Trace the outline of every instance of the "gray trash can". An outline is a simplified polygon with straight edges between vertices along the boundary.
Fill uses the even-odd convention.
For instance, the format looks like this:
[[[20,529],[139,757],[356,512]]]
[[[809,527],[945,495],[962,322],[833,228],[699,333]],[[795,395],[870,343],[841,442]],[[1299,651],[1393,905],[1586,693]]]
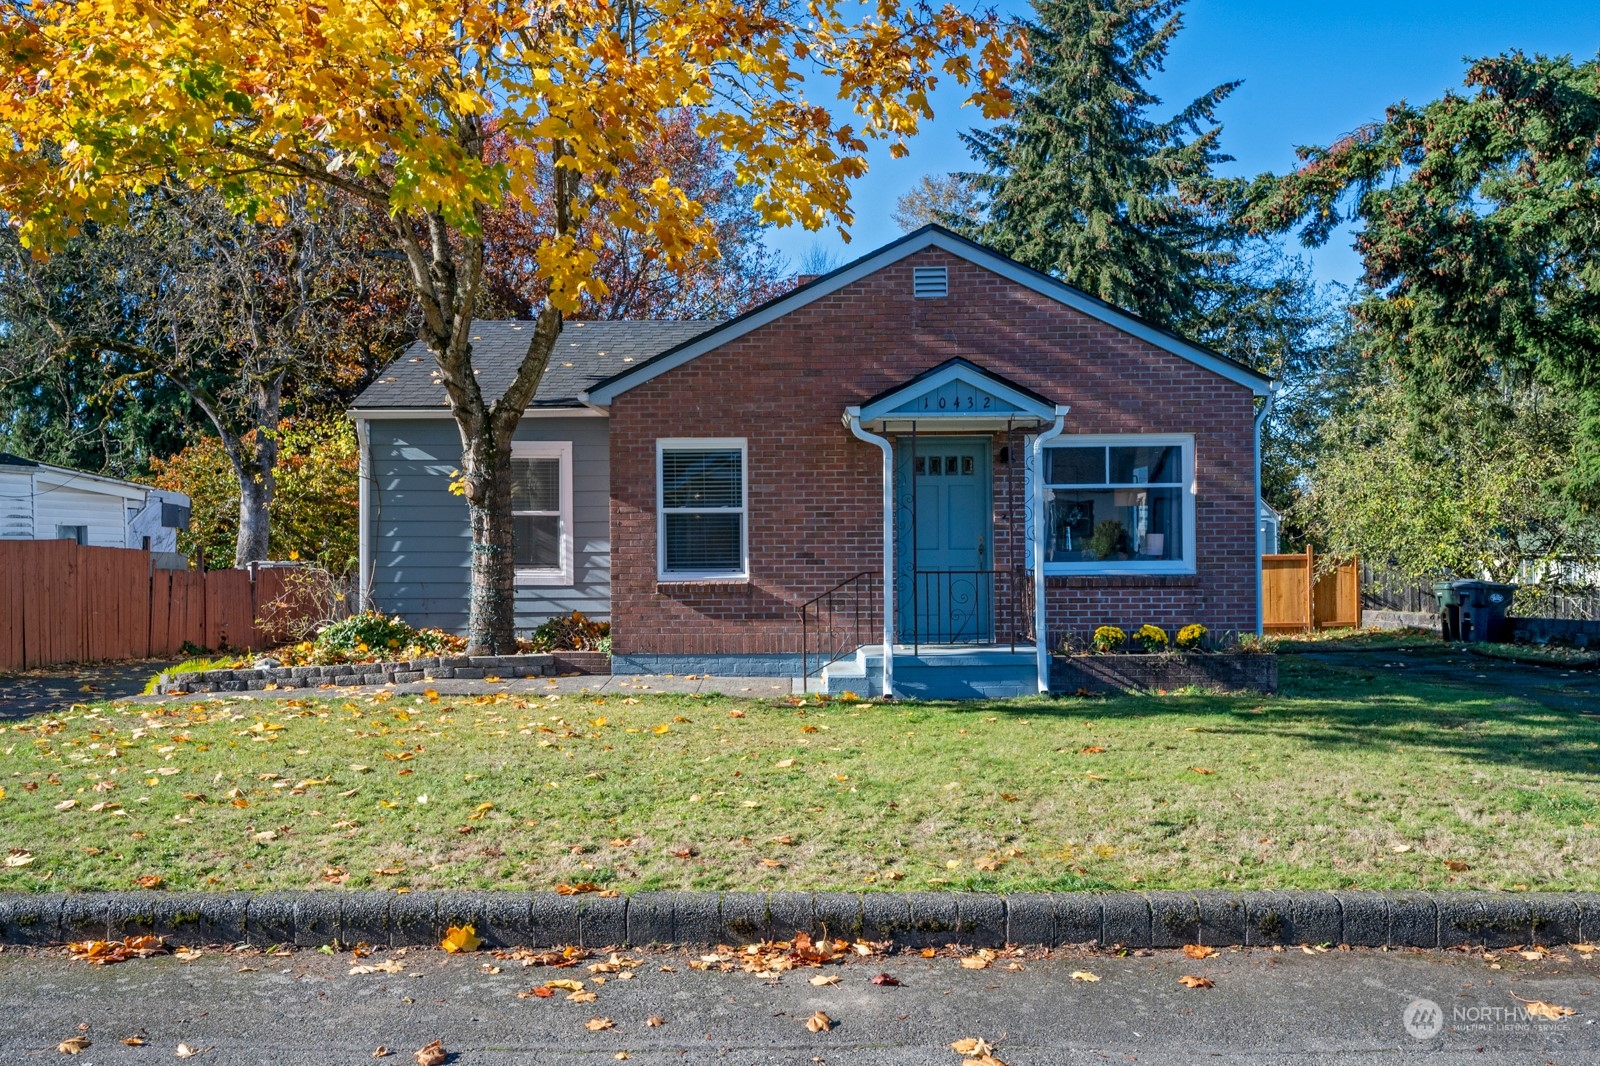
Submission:
[[[1446,638],[1469,642],[1494,642],[1508,640],[1510,627],[1507,617],[1517,586],[1509,584],[1472,580],[1462,580],[1448,583],[1456,601],[1453,611],[1446,608],[1441,599],[1441,608],[1447,619],[1453,613],[1456,617],[1455,633],[1446,632]]]

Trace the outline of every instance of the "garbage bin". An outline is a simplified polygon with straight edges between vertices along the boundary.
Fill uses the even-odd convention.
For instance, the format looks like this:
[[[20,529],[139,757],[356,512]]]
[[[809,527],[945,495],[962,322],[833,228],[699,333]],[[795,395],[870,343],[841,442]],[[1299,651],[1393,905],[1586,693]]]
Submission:
[[[1507,617],[1517,586],[1477,580],[1454,580],[1434,584],[1434,591],[1439,604],[1444,638],[1448,641],[1487,642],[1506,640],[1509,627]]]
[[[1460,621],[1461,594],[1455,586],[1459,583],[1453,579],[1434,583],[1433,590],[1439,607],[1442,637],[1447,642],[1455,642],[1461,640]]]

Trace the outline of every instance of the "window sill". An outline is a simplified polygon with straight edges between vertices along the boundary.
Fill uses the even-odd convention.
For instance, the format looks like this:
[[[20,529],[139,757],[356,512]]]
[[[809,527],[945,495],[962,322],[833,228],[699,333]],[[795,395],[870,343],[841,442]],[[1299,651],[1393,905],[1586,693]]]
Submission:
[[[657,590],[688,587],[722,586],[727,587],[747,586],[752,583],[748,575],[706,575],[702,576],[684,575],[658,575]]]
[[[1046,588],[1166,587],[1190,588],[1199,586],[1200,580],[1196,573],[1098,573],[1052,573],[1046,572]]]
[[[520,588],[572,588],[576,586],[572,575],[563,573],[518,573],[515,577],[515,587]]]

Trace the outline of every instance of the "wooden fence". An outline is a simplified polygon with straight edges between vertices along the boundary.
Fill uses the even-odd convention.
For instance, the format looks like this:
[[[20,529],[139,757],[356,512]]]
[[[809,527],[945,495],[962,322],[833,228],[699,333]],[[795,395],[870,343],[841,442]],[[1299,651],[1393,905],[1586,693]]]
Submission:
[[[1316,576],[1313,552],[1309,547],[1304,554],[1268,554],[1262,556],[1263,628],[1267,633],[1353,627],[1360,625],[1361,582],[1359,561],[1354,559],[1340,564],[1331,572]]]
[[[1434,614],[1438,610],[1432,579],[1419,579],[1363,565],[1361,571],[1362,598],[1365,609]],[[1600,620],[1600,590],[1564,592],[1530,584],[1519,588],[1511,613],[1525,617],[1541,617],[1568,620]]]
[[[108,660],[178,656],[185,644],[204,649],[256,649],[276,643],[274,636],[258,625],[259,607],[282,597],[290,568],[265,567],[251,570],[175,571],[154,568],[149,552],[133,549],[86,547],[67,540],[41,541],[0,540],[0,670]]]

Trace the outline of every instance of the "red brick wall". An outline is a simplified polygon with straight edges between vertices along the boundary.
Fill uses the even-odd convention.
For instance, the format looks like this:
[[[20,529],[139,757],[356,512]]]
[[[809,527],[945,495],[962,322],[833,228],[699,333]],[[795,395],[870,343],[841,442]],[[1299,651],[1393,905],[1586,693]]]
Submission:
[[[623,655],[799,652],[797,605],[858,571],[882,572],[881,451],[851,436],[841,412],[957,355],[1071,408],[1065,433],[1191,433],[1195,434],[1197,574],[1193,577],[1051,578],[1047,584],[1050,631],[1086,630],[1103,623],[1179,625],[1198,620],[1214,630],[1253,630],[1257,608],[1252,406],[1249,390],[942,250],[928,248],[620,395],[611,406],[613,647]],[[747,437],[751,574],[748,584],[657,584],[655,442],[660,437]],[[1008,566],[1022,550],[1020,540],[1003,528],[1008,486],[1022,490],[1021,437],[996,436],[995,447],[1011,444],[1011,466],[996,465],[996,565]],[[911,269],[917,265],[947,265],[950,295],[942,300],[913,299]]]

